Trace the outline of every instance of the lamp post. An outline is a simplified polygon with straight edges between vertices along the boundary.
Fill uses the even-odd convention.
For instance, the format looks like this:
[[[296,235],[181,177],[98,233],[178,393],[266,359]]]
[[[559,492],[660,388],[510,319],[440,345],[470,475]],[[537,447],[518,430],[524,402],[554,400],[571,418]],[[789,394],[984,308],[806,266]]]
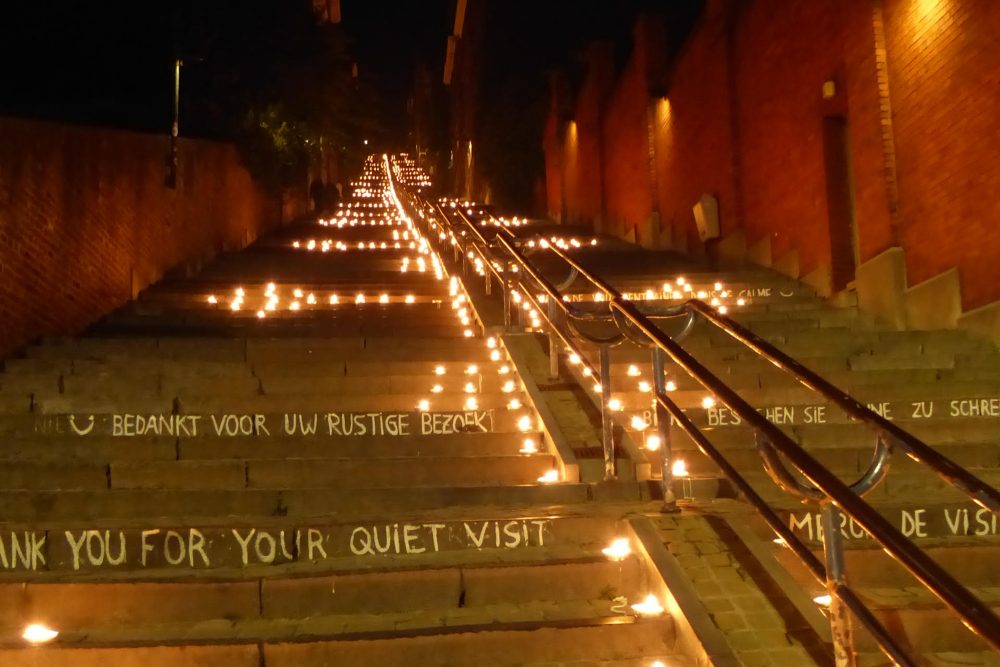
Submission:
[[[168,170],[166,180],[167,187],[174,189],[177,184],[178,158],[179,112],[180,75],[183,62],[181,58],[176,58],[174,65],[174,89],[173,120],[171,129],[169,155],[168,158]]]

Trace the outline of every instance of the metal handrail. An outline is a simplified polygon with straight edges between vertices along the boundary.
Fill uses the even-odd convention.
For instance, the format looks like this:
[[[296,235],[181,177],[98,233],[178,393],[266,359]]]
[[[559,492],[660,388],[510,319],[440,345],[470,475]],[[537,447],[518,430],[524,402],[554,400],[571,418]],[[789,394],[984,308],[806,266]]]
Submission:
[[[885,433],[914,460],[927,466],[982,507],[996,513],[1000,513],[1000,492],[974,475],[964,468],[895,424],[878,414],[771,344],[702,301],[692,299],[675,307],[680,312],[696,313],[771,363],[794,376],[800,383],[831,401],[851,417],[870,426],[880,433]],[[551,250],[610,297],[618,292],[604,281],[595,276],[561,250],[550,245]]]
[[[665,408],[675,422],[692,440],[705,455],[711,459],[757,511],[782,542],[803,564],[809,573],[852,612],[869,632],[887,655],[899,665],[906,667],[915,667],[915,663],[907,656],[905,650],[850,587],[845,584],[844,577],[831,576],[832,568],[828,569],[800,538],[785,523],[768,503],[738,471],[719,449],[706,437],[676,403],[665,394],[656,393],[657,404]],[[850,641],[846,641],[845,645],[851,645]]]
[[[617,310],[690,375],[712,392],[715,397],[764,437],[835,505],[846,513],[934,594],[957,613],[975,632],[1000,650],[1000,620],[989,607],[971,593],[924,552],[917,547],[886,519],[804,449],[751,406],[732,389],[700,363],[677,343],[664,334],[633,305],[618,297],[609,302],[610,307]],[[670,410],[659,395],[656,401]]]
[[[845,512],[928,589],[960,616],[966,625],[995,648],[1000,650],[1000,621],[995,613],[861,498],[886,473],[886,462],[893,445],[901,447],[911,458],[926,465],[981,506],[995,512],[1000,508],[1000,493],[974,475],[891,422],[882,417],[784,353],[700,300],[691,300],[672,308],[676,315],[696,313],[778,367],[792,374],[803,385],[827,398],[853,418],[877,430],[876,453],[870,470],[852,487],[843,482],[700,363],[611,286],[550,243],[548,247],[607,296],[608,309],[621,329],[634,326],[655,349],[666,354],[753,429],[761,440],[766,467],[776,480],[784,473],[790,481],[792,476],[780,466],[775,452],[785,457],[814,485],[812,489],[800,486],[799,494],[813,498],[820,492],[824,513],[827,568],[816,557],[682,411],[660,388],[654,393],[657,407],[664,409],[708,457],[712,459],[816,578],[825,582],[833,599],[851,611],[871,633],[886,654],[901,665],[914,664],[887,630],[847,585],[843,573],[842,550],[836,519],[840,510]],[[507,239],[497,234],[497,242],[536,280],[564,311],[569,309],[558,292]],[[853,664],[849,625],[838,627],[847,636],[838,638],[837,610],[830,609],[836,638],[847,643],[839,647],[838,663]],[[488,246],[485,237],[476,229],[477,236]]]

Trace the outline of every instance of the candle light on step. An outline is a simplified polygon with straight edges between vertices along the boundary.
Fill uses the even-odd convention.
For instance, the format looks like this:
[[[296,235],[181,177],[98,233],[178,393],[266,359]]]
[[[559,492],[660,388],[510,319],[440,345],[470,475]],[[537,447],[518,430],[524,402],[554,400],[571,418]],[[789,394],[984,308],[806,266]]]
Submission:
[[[631,606],[638,616],[643,617],[653,617],[662,615],[665,610],[655,595],[649,594],[642,602],[636,603]]]
[[[40,644],[49,642],[55,639],[60,633],[42,624],[31,624],[26,626],[22,634],[22,638],[26,641],[32,644]]]
[[[607,547],[602,549],[602,553],[611,560],[616,561],[621,561],[631,554],[631,550],[628,538],[617,538]]]

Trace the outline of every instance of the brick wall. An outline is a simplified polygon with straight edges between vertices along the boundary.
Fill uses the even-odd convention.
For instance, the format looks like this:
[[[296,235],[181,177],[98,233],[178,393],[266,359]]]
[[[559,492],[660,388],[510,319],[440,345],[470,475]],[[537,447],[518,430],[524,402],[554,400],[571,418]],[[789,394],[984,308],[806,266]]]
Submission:
[[[725,2],[711,2],[699,26],[699,39],[690,41],[681,53],[671,81],[668,98],[659,100],[656,106],[656,147],[657,203],[663,224],[670,227],[675,245],[688,248],[698,239],[692,208],[705,192],[718,198],[723,233],[738,228],[741,217],[735,170],[736,160],[734,131],[730,121],[732,109],[729,58],[726,41],[728,37],[728,19]]]
[[[966,309],[1000,299],[1000,132],[1000,3],[995,0],[886,0],[885,5],[886,34],[899,182],[900,216],[899,241],[906,251],[908,276],[911,284],[930,278],[951,267],[958,266]]]
[[[564,146],[558,108],[560,91],[557,83],[553,82],[550,101],[550,109],[546,119],[543,135],[543,149],[545,157],[545,192],[547,212],[551,218],[561,220],[564,196],[562,184],[565,173],[563,165],[564,153]]]
[[[646,85],[637,58],[632,58],[619,79],[609,104],[603,127],[603,141],[606,224],[605,229],[623,237],[630,236],[634,228],[640,237],[651,213],[650,171],[649,167],[647,101]]]
[[[280,218],[279,206],[264,197],[239,162],[235,149],[227,144],[182,140],[180,146],[181,168],[177,190],[164,188],[166,137],[0,118],[0,318],[0,358],[38,336],[73,334],[124,302],[172,268],[188,260],[207,257],[226,247],[239,247]]]
[[[612,82],[613,72],[613,57],[610,45],[605,43],[595,43],[588,49],[587,56],[589,74],[576,98],[573,123],[569,128],[565,143],[565,160],[567,215],[571,221],[592,221],[602,219],[604,191],[601,167],[602,163],[601,128],[605,113],[605,102]]]
[[[833,261],[823,118],[846,118],[858,257],[862,263],[894,245],[905,249],[911,286],[957,266],[966,310],[1000,299],[1000,282],[995,259],[1000,253],[1000,135],[994,128],[1000,115],[1000,4],[994,0],[814,0],[792,3],[782,0],[709,0],[695,30],[662,80],[649,62],[656,43],[644,42],[639,28],[632,53],[608,96],[603,138],[604,215],[621,224],[608,230],[626,237],[634,225],[643,241],[656,231],[648,228],[653,205],[680,245],[695,238],[691,206],[707,191],[719,199],[723,233],[743,228],[750,244],[768,237],[775,260],[795,250],[802,276]],[[652,102],[655,110],[655,179],[649,178],[647,109]],[[589,178],[576,162],[563,161],[564,183],[586,182]],[[586,213],[593,204],[567,187],[567,209]],[[657,100],[652,91],[663,85],[667,100]],[[835,94],[824,96],[823,84],[833,81]]]

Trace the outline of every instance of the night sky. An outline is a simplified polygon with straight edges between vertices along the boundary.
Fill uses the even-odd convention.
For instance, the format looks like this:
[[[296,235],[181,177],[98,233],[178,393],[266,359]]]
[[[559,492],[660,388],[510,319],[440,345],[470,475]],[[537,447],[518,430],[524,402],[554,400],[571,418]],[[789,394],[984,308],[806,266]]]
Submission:
[[[182,81],[182,135],[226,137],[227,100],[215,99],[227,88],[219,85],[219,44],[247,42],[261,47],[252,50],[252,61],[243,64],[252,87],[254,71],[266,67],[268,58],[288,45],[272,41],[260,32],[276,21],[277,12],[308,14],[310,0],[170,0],[139,2],[132,0],[35,0],[5,4],[0,25],[0,55],[4,63],[0,113],[167,133],[171,122],[173,58],[178,54],[187,60]],[[486,0],[488,8],[487,53],[482,74],[482,103],[502,114],[544,104],[546,73],[556,65],[578,66],[581,49],[593,38],[611,39],[620,55],[626,54],[632,22],[640,9],[648,5],[663,10],[666,3],[635,0],[580,2],[576,0]],[[388,141],[402,142],[407,126],[406,104],[417,63],[422,63],[440,87],[447,38],[453,24],[455,0],[342,0],[342,28],[347,34],[349,55],[358,63],[360,78],[374,91],[372,118]],[[696,1],[675,0],[670,11],[681,12]]]

